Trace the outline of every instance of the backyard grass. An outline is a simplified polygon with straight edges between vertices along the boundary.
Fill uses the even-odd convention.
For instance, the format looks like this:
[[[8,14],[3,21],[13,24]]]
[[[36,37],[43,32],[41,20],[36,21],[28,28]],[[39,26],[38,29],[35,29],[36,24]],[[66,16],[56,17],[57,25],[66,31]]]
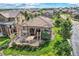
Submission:
[[[57,34],[60,29],[61,31],[61,28],[59,27],[55,27],[51,29],[53,30],[51,31],[53,31]]]
[[[2,46],[6,44],[6,43],[10,41],[11,40],[7,37],[0,37],[0,46]]]
[[[38,48],[34,51],[30,50],[30,51],[24,49],[24,50],[12,48],[8,48],[3,51],[5,55],[28,55],[32,56],[30,55],[35,56],[49,56],[47,55],[51,56],[55,54],[51,51],[53,51],[51,43],[48,45],[48,46],[40,48]],[[53,41],[52,40],[52,42],[53,42]]]
[[[47,46],[40,48],[38,48],[34,51],[30,50],[32,51],[25,50],[24,48],[24,50],[12,48],[8,48],[3,51],[5,55],[24,55],[37,56],[55,56],[54,52],[53,54],[54,49],[53,51],[53,46],[56,41],[57,40],[51,40],[49,44]],[[56,34],[55,39],[59,40],[63,38],[59,35],[57,35]]]

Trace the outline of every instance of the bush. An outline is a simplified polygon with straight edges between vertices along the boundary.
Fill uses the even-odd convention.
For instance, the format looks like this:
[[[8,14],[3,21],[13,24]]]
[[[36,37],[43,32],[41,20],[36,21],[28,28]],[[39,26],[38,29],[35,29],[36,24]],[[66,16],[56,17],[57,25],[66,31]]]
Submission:
[[[27,45],[18,45],[14,43],[13,43],[11,48],[13,49],[22,51],[23,50],[31,51],[35,51],[37,48],[38,47],[34,47]]]
[[[60,27],[61,23],[61,20],[57,19],[56,21],[55,19],[55,25],[54,23],[55,27]]]
[[[67,40],[68,39],[70,39],[71,35],[70,30],[71,32],[71,26],[72,28],[71,22],[69,18],[65,19],[60,20],[60,19],[55,20],[55,28],[56,32],[55,30],[56,35],[54,41],[55,39],[53,47],[54,50],[53,51],[55,55],[62,56],[67,56],[71,55],[71,51],[72,49],[70,45]],[[59,28],[60,28],[60,29],[59,30]],[[60,35],[60,36],[59,37],[59,35]]]
[[[64,40],[66,41],[62,40],[59,40],[61,41],[56,41],[53,48],[55,50],[53,51],[56,55],[61,56],[67,56],[71,55],[71,48],[68,42],[69,41]]]
[[[45,30],[43,33],[42,31],[41,37],[42,35],[42,39],[46,41],[50,40],[50,36]]]
[[[66,39],[70,39],[71,33],[70,33],[72,25],[71,24],[70,20],[68,19],[67,19],[63,21],[61,25],[61,29],[59,33],[60,33],[60,36],[61,34],[63,38]]]

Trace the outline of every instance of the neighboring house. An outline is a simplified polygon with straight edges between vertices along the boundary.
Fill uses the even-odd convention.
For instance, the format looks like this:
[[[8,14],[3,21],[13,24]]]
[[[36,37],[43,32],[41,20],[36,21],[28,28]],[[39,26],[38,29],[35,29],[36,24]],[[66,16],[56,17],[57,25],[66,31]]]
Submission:
[[[38,16],[34,18],[30,19],[27,21],[24,16],[19,12],[21,11],[3,11],[5,12],[0,12],[0,33],[2,33],[2,34],[10,37],[12,33],[13,34],[16,34],[16,38],[12,41],[13,44],[13,42],[17,44],[21,44],[22,45],[23,44],[24,45],[39,46],[39,44],[44,40],[42,39],[47,39],[49,37],[50,40],[51,38],[52,32],[51,28],[52,30],[52,20],[49,18],[42,16]],[[42,33],[46,33],[45,32],[49,35],[45,37]]]
[[[47,17],[52,18],[54,14],[54,10],[53,9],[51,10],[47,10],[43,11],[43,16]]]
[[[3,11],[1,12],[0,13],[0,34],[3,35],[11,37],[10,36],[10,35],[16,33],[16,24],[15,26],[16,22],[18,16],[19,14],[20,16],[19,11]]]

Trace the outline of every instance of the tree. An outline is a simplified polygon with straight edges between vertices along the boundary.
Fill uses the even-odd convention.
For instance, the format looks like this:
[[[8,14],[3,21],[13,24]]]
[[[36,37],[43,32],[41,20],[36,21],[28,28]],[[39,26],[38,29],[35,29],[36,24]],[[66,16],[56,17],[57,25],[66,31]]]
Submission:
[[[64,39],[70,39],[71,33],[70,34],[71,28],[72,26],[70,21],[68,17],[67,19],[62,22],[61,27],[60,33]]]
[[[58,17],[56,21],[55,19],[55,25],[54,23],[55,27],[60,27],[62,20],[59,18]]]
[[[21,14],[24,15],[24,16],[27,21],[31,18],[33,18],[32,14],[27,12],[28,11],[22,12],[21,10]]]
[[[58,18],[60,18],[60,12],[58,11],[54,11],[54,15]]]

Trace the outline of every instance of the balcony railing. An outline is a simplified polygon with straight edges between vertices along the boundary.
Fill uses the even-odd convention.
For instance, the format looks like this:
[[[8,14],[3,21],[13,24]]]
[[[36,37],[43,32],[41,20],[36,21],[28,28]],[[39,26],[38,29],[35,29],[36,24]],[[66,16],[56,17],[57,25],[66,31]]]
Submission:
[[[11,25],[15,23],[16,22],[13,21],[9,22],[0,22],[0,25]]]

